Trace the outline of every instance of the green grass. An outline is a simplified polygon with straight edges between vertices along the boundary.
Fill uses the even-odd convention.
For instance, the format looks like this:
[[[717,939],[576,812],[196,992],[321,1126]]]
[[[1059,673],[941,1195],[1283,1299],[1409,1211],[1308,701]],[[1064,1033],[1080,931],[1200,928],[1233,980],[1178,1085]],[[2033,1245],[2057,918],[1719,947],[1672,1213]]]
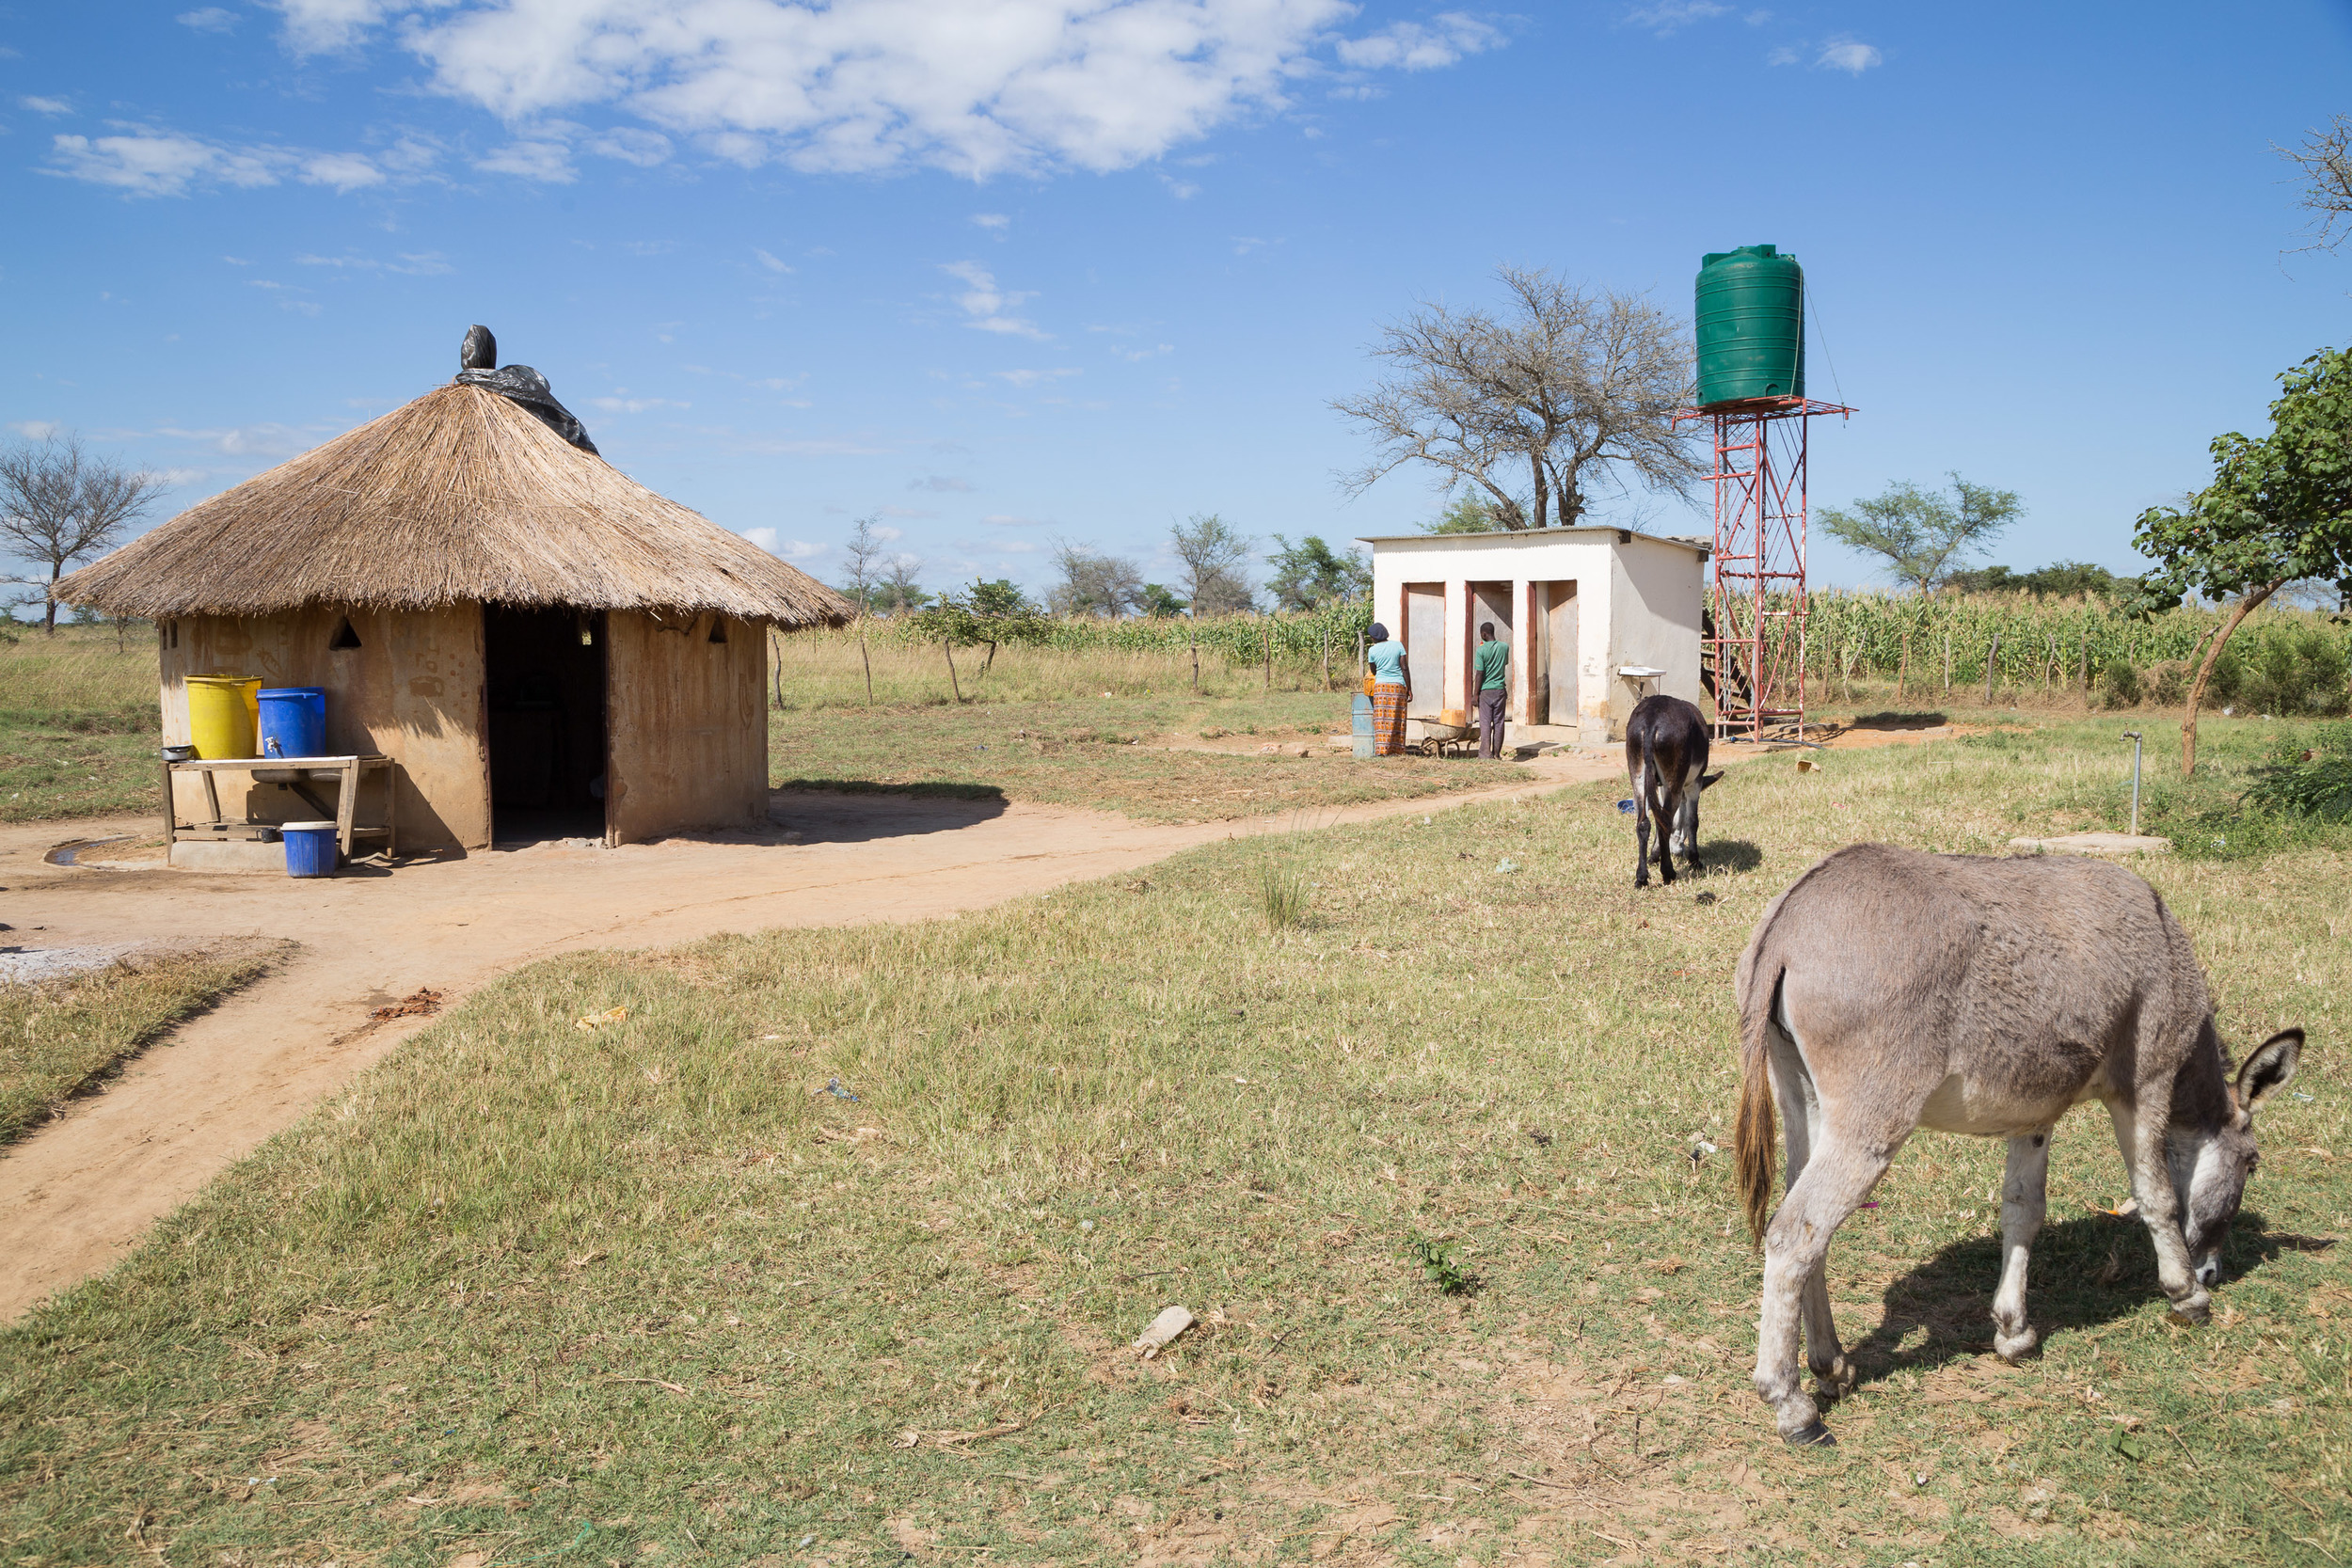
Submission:
[[[1327,747],[1326,736],[1346,732],[1349,717],[1344,694],[1279,693],[1213,700],[1143,695],[1055,702],[1010,702],[867,710],[834,707],[771,715],[771,780],[786,787],[879,789],[1082,805],[1156,821],[1209,820],[1430,795],[1509,782],[1521,775],[1509,764],[1465,759],[1385,758],[1359,761]],[[1155,741],[1203,736],[1252,735],[1311,754],[1228,754],[1165,749]]]
[[[1633,894],[1629,828],[1605,786],[1286,840],[1309,899],[1298,927],[1271,934],[1259,902],[1263,842],[1212,845],[1152,870],[939,923],[727,937],[667,954],[568,956],[491,985],[207,1190],[122,1266],[0,1336],[0,1534],[13,1562],[384,1563],[1209,1560],[1600,1559],[1893,1563],[2329,1562],[2348,1554],[2345,1232],[2352,1199],[2344,1060],[2346,855],[2325,845],[2265,861],[2142,861],[2199,943],[2234,1042],[2297,1022],[2313,1031],[2303,1074],[2273,1110],[2210,1329],[2168,1327],[2144,1230],[2092,1212],[2126,1191],[2102,1118],[2085,1112],[2060,1129],[2030,1308],[2047,1350],[2014,1370],[1989,1356],[2000,1145],[1922,1134],[1832,1252],[1832,1293],[1866,1381],[1832,1416],[1842,1449],[1787,1451],[1749,1386],[1756,1271],[1721,1152],[1735,1096],[1730,968],[1764,902],[1820,853],[1858,838],[1985,850],[2116,770],[2106,726],[2079,724],[2016,747],[1934,745],[1747,765],[1708,794],[1708,877]],[[1201,1322],[1148,1364],[1123,1347],[1171,1303]],[[1449,1295],[1407,1246],[1417,1237],[1477,1287]]]
[[[138,956],[81,974],[31,983],[0,985],[0,1146],[20,1135],[74,1095],[103,1082],[126,1061],[177,1022],[201,1010],[265,970],[275,951],[272,945],[225,942],[203,949]]]
[[[70,627],[53,637],[24,631],[0,641],[0,822],[21,822],[113,814],[154,807],[157,796],[156,750],[160,740],[152,634],[137,632],[119,641],[110,629]]]

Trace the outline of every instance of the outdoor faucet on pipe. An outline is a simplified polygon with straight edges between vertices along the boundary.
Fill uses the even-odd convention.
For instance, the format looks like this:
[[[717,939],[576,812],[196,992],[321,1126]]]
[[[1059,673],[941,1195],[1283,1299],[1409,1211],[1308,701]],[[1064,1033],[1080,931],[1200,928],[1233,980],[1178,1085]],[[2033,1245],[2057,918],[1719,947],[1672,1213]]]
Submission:
[[[2135,744],[2132,781],[2132,796],[2129,832],[2134,837],[2138,835],[2142,739],[2142,732],[2123,732],[2122,738],[2131,738]]]

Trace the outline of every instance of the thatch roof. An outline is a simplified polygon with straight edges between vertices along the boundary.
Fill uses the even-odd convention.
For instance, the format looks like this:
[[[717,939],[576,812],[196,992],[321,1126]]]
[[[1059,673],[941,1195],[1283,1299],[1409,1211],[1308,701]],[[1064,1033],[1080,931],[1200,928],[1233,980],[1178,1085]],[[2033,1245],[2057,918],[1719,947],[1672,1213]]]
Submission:
[[[851,611],[846,600],[810,577],[695,513],[640,485],[600,458],[574,448],[510,399],[478,387],[451,384],[203,502],[56,584],[57,599],[128,616],[262,615],[319,603],[415,610],[468,601],[725,614],[790,626],[844,623]]]

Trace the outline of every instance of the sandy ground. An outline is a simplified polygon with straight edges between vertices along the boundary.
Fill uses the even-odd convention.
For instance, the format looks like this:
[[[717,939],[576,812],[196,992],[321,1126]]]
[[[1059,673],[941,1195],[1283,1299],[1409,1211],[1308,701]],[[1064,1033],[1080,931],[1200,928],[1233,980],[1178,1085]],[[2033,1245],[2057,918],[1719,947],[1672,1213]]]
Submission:
[[[371,1022],[370,1010],[429,987],[453,1003],[503,971],[568,949],[670,945],[718,932],[946,917],[1080,879],[1133,869],[1200,843],[1301,827],[1295,816],[1192,825],[1150,825],[1105,814],[1035,805],[779,791],[771,805],[772,831],[606,849],[555,844],[386,867],[363,864],[322,880],[176,872],[148,861],[107,864],[99,847],[64,867],[43,858],[63,841],[151,833],[148,816],[0,828],[0,912],[11,945],[45,950],[235,938],[293,939],[300,949],[274,973],[176,1030],[114,1083],[0,1155],[0,1321],[12,1320],[45,1294],[111,1266],[164,1214],[423,1024],[419,1017]],[[1604,753],[1531,763],[1515,784],[1435,799],[1399,800],[1315,814],[1303,826],[1321,827],[1526,795],[1613,774],[1618,760]]]

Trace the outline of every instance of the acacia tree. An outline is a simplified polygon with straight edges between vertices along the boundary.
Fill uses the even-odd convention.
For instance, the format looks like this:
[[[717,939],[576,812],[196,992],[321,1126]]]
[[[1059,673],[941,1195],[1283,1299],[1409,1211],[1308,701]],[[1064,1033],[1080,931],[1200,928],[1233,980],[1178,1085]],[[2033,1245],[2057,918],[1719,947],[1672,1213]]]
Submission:
[[[2150,609],[2170,608],[2192,593],[2211,600],[2236,600],[2211,640],[2188,690],[2182,728],[2183,775],[2195,771],[2198,711],[2225,644],[2249,615],[2292,580],[2321,578],[2352,594],[2352,350],[2324,350],[2281,375],[2282,394],[2271,404],[2272,433],[2253,439],[2233,432],[2214,439],[2215,480],[2178,507],[2152,507],[2139,517],[2134,545],[2159,564],[2141,579],[2142,603]]]
[[[1501,527],[1575,526],[1583,520],[1597,484],[1630,479],[1645,488],[1685,498],[1704,470],[1673,417],[1692,400],[1693,363],[1683,322],[1639,293],[1589,291],[1546,270],[1504,266],[1497,271],[1508,300],[1502,314],[1425,302],[1401,321],[1387,325],[1372,354],[1399,372],[1365,393],[1334,401],[1331,407],[1368,427],[1378,444],[1373,460],[1340,482],[1351,497],[1407,463],[1426,463],[1484,497]]]
[[[2312,248],[2332,251],[2352,236],[2352,115],[2337,115],[2327,127],[2313,129],[2299,147],[2278,150],[2303,171],[2307,183],[2299,204],[2313,214]]]
[[[1054,560],[1063,578],[1049,594],[1049,605],[1055,613],[1067,616],[1099,616],[1116,619],[1139,604],[1143,584],[1136,563],[1127,558],[1107,554],[1084,545],[1057,540]]]
[[[1855,501],[1851,510],[1824,506],[1820,515],[1824,532],[1857,550],[1883,558],[1892,577],[1924,593],[1948,578],[1959,562],[1979,549],[2024,514],[2017,493],[1973,483],[1952,472],[1950,499],[1905,481],[1893,483],[1880,496]]]
[[[1242,569],[1254,542],[1214,514],[1195,514],[1184,523],[1170,526],[1170,547],[1184,565],[1181,582],[1193,615],[1225,613],[1250,608],[1253,590]]]
[[[1349,599],[1370,593],[1372,582],[1371,565],[1359,550],[1336,551],[1318,535],[1308,534],[1295,546],[1280,533],[1273,535],[1278,549],[1266,558],[1274,569],[1267,582],[1266,590],[1282,610],[1308,610],[1336,600]]]
[[[8,583],[42,590],[45,601],[44,632],[54,636],[57,604],[50,593],[69,562],[114,548],[126,526],[146,513],[166,483],[162,476],[147,470],[127,470],[110,459],[87,453],[76,435],[15,445],[0,453],[0,549],[47,569],[45,577],[11,577]]]

